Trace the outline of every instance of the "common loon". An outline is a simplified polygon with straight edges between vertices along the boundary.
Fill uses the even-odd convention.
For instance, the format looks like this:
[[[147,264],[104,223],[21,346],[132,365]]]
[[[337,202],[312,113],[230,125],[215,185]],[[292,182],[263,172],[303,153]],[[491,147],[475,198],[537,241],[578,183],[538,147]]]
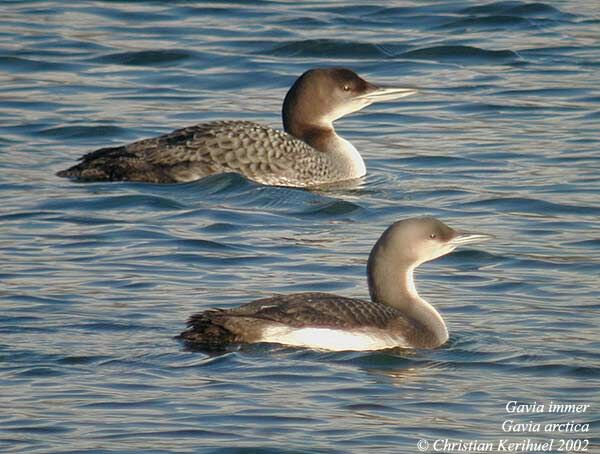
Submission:
[[[206,348],[221,348],[229,344],[267,342],[303,347],[338,351],[347,350],[376,350],[396,347],[409,348],[433,348],[443,345],[448,339],[447,327],[439,312],[430,304],[418,295],[413,280],[413,270],[421,264],[451,252],[458,246],[491,238],[490,235],[456,231],[433,217],[422,217],[398,221],[385,230],[371,251],[367,266],[368,283],[371,301],[349,298],[327,293],[299,293],[260,299],[233,309],[212,309],[193,315],[188,322],[188,329],[179,335],[188,345]]]
[[[62,177],[70,177],[85,181],[140,181],[158,183],[189,182],[209,175],[228,172],[238,173],[261,184],[297,187],[313,186],[358,178],[366,174],[365,164],[361,156],[351,143],[336,134],[333,121],[378,101],[392,100],[416,93],[413,88],[380,88],[364,80],[351,70],[342,68],[320,68],[308,70],[297,79],[285,97],[282,112],[285,133],[250,121],[216,121],[183,128],[157,137],[137,141],[126,145],[99,149],[83,156],[79,164],[56,174]]]

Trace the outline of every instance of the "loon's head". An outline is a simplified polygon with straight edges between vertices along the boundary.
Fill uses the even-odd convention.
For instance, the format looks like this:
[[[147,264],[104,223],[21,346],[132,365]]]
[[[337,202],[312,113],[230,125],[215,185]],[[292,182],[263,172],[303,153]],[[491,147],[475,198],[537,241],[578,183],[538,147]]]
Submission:
[[[332,122],[352,112],[360,110],[374,102],[391,100],[411,95],[418,91],[413,88],[382,88],[368,82],[349,69],[341,68],[318,68],[307,71],[298,78],[285,97],[282,114],[285,131],[299,138],[303,136],[303,131],[312,128],[332,129]]]
[[[421,264],[444,255],[454,250],[457,246],[489,239],[494,237],[486,234],[462,232],[453,229],[437,219],[432,217],[417,217],[396,222],[385,230],[372,249],[367,264],[367,276],[370,295],[373,301],[394,300],[400,295],[416,295],[413,279],[413,270]]]
[[[369,260],[370,265],[375,261],[383,258],[388,267],[394,269],[411,269],[425,262],[435,259],[451,252],[457,247],[461,245],[483,241],[494,237],[487,234],[467,232],[455,230],[434,217],[417,217],[399,221],[391,225],[381,236],[373,248]]]

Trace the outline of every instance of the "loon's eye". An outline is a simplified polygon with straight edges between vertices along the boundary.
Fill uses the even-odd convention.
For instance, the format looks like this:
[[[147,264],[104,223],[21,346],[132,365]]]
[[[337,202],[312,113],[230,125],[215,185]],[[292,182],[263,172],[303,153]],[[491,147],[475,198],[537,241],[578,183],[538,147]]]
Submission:
[[[350,90],[350,86],[347,84],[343,86],[344,91],[348,91]]]
[[[431,233],[429,236],[430,239],[434,239],[438,236],[434,233]]]

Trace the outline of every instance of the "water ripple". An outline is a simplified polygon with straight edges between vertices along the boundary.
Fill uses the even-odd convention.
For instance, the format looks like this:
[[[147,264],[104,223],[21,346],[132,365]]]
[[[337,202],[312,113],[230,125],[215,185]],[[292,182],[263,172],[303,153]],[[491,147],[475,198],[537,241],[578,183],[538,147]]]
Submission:
[[[384,58],[393,56],[389,46],[383,47],[375,44],[346,41],[322,39],[297,41],[279,44],[268,51],[269,54],[277,56],[294,57],[314,57],[327,58],[333,55],[337,58]]]
[[[95,63],[128,65],[135,66],[147,66],[168,65],[183,60],[189,59],[193,57],[192,53],[188,51],[180,49],[172,49],[170,50],[163,49],[159,50],[114,53],[98,57],[93,60]]]
[[[440,61],[458,61],[464,63],[471,61],[482,63],[500,62],[504,63],[517,61],[519,57],[517,53],[511,50],[488,50],[472,46],[460,46],[456,45],[452,46],[444,45],[446,46],[436,46],[413,50],[400,55],[405,58],[433,60]]]
[[[479,6],[473,6],[460,10],[459,13],[473,15],[485,15],[496,14],[530,17],[548,17],[563,16],[561,17],[574,16],[562,12],[549,4],[538,2],[533,2],[529,3],[517,1],[501,1]]]

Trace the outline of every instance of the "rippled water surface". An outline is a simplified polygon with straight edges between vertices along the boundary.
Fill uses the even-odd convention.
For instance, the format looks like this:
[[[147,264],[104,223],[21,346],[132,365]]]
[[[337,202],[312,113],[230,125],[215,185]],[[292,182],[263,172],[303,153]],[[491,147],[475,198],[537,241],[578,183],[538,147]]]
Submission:
[[[360,1],[120,2],[2,1],[0,7],[0,449],[6,452],[203,452],[411,453],[422,438],[433,452],[435,441],[589,439],[588,453],[600,446],[600,285],[600,9],[597,2],[580,0],[539,3],[446,1],[369,3]],[[312,66],[348,66],[375,83],[418,86],[423,90],[416,96],[371,107],[337,122],[338,130],[364,155],[369,174],[358,186],[311,191],[261,186],[234,175],[223,175],[188,184],[77,183],[54,176],[85,152],[213,119],[252,119],[280,128],[280,101],[296,76]],[[187,350],[174,339],[191,313],[211,307],[229,307],[276,293],[319,290],[366,298],[365,265],[369,250],[384,228],[395,220],[428,213],[454,226],[494,234],[496,240],[466,248],[420,268],[416,278],[419,291],[442,311],[451,332],[451,342],[436,351],[326,352],[269,345],[246,346],[218,356]],[[584,414],[509,414],[504,407],[509,400],[547,404],[551,401],[592,404]],[[501,426],[507,418],[522,423],[576,422],[590,424],[589,433],[506,433]]]

